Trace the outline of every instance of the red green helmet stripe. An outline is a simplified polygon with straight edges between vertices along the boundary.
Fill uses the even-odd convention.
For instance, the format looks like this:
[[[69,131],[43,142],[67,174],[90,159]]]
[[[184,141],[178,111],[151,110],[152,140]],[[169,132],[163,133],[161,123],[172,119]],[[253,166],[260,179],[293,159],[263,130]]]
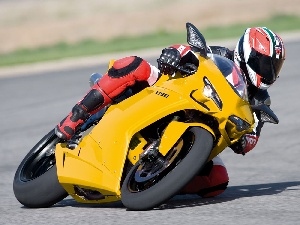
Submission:
[[[270,45],[272,42],[272,46],[270,46],[270,50],[271,56],[275,53],[274,50],[275,45],[276,47],[276,43],[275,36],[276,36],[272,31],[265,27],[263,27],[263,29],[267,35],[270,39],[271,40]]]

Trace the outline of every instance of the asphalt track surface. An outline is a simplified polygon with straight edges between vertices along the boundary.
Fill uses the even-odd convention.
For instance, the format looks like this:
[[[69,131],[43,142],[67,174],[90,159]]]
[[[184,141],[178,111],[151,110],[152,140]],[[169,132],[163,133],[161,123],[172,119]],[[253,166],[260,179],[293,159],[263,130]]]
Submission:
[[[18,165],[27,152],[68,113],[74,103],[81,98],[88,89],[88,78],[91,73],[105,71],[106,65],[84,67],[73,69],[59,69],[49,72],[39,72],[33,75],[28,71],[15,76],[5,77],[0,78],[1,125],[0,136],[0,224],[136,224],[262,224],[266,225],[283,224],[300,225],[300,177],[299,170],[300,146],[299,129],[300,125],[299,116],[300,107],[299,103],[300,89],[299,59],[300,45],[299,40],[286,43],[287,58],[278,82],[269,89],[272,99],[272,108],[281,121],[278,125],[266,124],[256,148],[245,156],[235,154],[228,148],[222,154],[222,158],[227,167],[230,177],[229,187],[222,195],[209,199],[203,199],[194,195],[175,197],[161,207],[150,211],[141,212],[127,211],[120,202],[106,205],[84,205],[67,198],[51,208],[35,209],[25,208],[15,199],[12,188],[13,176]]]

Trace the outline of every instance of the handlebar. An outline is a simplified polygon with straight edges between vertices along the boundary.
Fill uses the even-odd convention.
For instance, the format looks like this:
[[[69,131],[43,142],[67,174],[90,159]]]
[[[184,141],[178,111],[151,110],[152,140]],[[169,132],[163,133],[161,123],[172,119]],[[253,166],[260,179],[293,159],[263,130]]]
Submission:
[[[193,70],[187,69],[182,66],[178,66],[177,69],[179,71],[185,74],[190,75],[194,74],[195,72],[195,70]]]
[[[188,65],[190,64],[188,64],[181,66],[180,65],[176,66],[166,63],[161,62],[158,58],[157,61],[159,63],[161,63],[170,67],[176,70],[177,71],[178,71],[185,75],[191,75],[195,73],[197,69],[195,67],[193,70],[190,66],[189,68],[184,66]],[[192,63],[191,65],[193,65]]]

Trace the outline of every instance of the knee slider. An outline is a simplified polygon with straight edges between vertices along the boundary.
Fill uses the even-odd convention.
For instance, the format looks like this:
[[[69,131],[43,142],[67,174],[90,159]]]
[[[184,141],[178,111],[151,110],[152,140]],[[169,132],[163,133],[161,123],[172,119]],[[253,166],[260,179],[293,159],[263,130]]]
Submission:
[[[135,56],[130,56],[132,57],[128,57],[115,61],[115,62],[112,67],[108,70],[108,76],[112,77],[113,78],[118,78],[123,77],[131,73],[137,69],[139,67],[143,60],[142,58]]]

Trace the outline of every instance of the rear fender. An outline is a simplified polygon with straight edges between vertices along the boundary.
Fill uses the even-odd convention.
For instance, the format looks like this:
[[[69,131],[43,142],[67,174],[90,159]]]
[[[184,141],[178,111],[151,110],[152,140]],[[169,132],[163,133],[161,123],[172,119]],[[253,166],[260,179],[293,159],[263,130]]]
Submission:
[[[164,156],[166,155],[171,148],[175,145],[178,140],[189,127],[201,127],[211,133],[215,140],[216,137],[212,129],[208,126],[202,123],[185,123],[176,121],[172,121],[166,128],[163,133],[163,134],[159,148],[159,152]]]

